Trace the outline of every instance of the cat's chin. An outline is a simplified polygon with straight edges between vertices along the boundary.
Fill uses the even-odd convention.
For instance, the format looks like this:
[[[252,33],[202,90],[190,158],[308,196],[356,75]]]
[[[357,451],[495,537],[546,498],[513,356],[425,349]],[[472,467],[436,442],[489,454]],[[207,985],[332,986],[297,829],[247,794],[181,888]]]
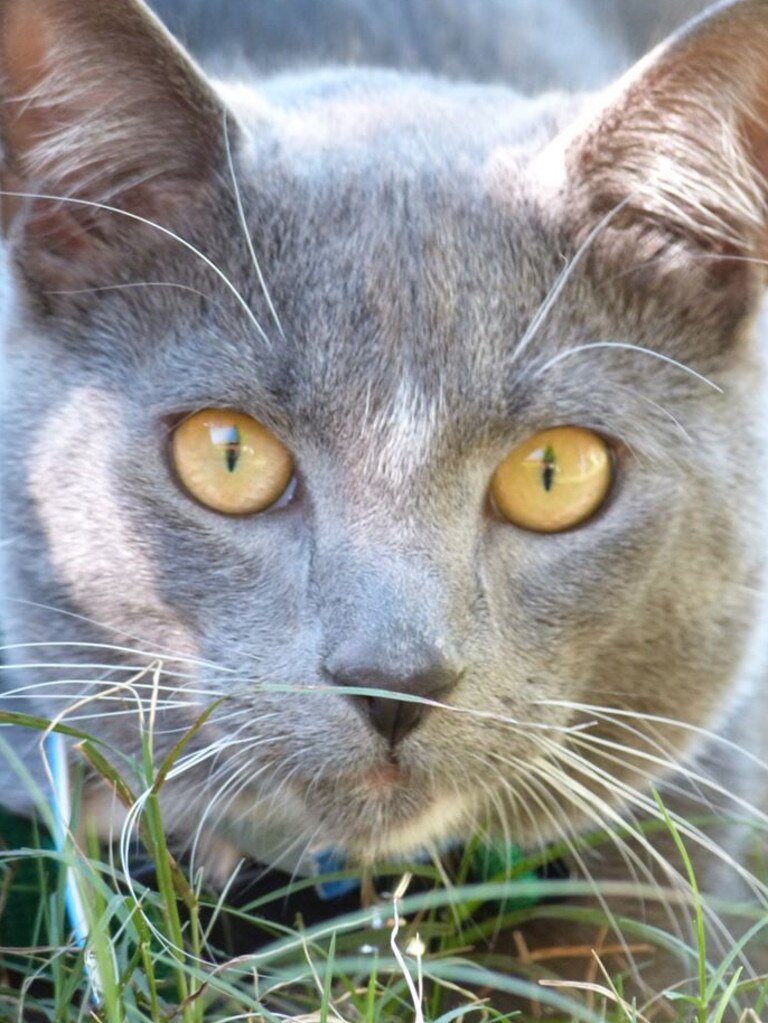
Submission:
[[[297,851],[304,857],[312,850],[332,846],[338,848],[352,861],[361,863],[406,858],[465,834],[478,809],[477,803],[453,787],[440,789],[398,764],[383,760],[356,773],[303,782],[295,777],[282,787],[279,803],[265,795],[249,798],[245,795],[229,807],[229,821],[219,821],[223,835],[244,853],[266,862],[293,869]],[[279,851],[292,850],[286,859]]]
[[[443,789],[407,767],[383,760],[357,774],[315,784],[301,796],[308,813],[317,821],[321,844],[326,841],[340,846],[351,857],[360,862],[407,857],[436,844],[456,838],[476,814],[477,806],[453,787]]]
[[[408,858],[430,850],[441,844],[466,837],[466,827],[473,817],[469,804],[452,793],[435,799],[420,813],[411,819],[391,828],[384,834],[372,836],[367,845],[357,848],[351,842],[349,850],[363,862],[384,858]]]
[[[458,802],[454,795],[432,799],[419,809],[410,806],[401,810],[391,805],[378,806],[374,803],[359,804],[356,817],[352,817],[349,806],[344,809],[342,821],[325,832],[330,843],[344,850],[349,859],[362,864],[411,858],[435,849],[440,845],[457,839],[470,817],[469,807]]]

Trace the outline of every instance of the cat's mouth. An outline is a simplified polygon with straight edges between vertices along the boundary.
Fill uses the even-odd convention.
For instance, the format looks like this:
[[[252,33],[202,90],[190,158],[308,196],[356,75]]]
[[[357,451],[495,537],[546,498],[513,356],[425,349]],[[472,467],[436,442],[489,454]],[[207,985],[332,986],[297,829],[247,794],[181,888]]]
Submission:
[[[375,793],[387,793],[401,782],[403,772],[397,760],[393,758],[375,765],[363,772],[361,779],[363,785]]]
[[[417,773],[402,759],[391,753],[368,758],[356,768],[347,769],[336,775],[334,785],[348,798],[384,804],[401,800],[418,791],[424,793],[424,786],[418,784]]]

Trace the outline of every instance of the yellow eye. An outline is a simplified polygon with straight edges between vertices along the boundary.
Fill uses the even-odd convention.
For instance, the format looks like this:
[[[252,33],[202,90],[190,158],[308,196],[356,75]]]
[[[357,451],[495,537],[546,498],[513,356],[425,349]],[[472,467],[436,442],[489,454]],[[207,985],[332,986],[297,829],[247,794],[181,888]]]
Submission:
[[[206,409],[187,418],[175,429],[172,439],[172,455],[176,471],[182,484],[193,497],[213,510],[230,515],[254,514],[268,508],[284,493],[293,476],[293,463],[290,453],[270,430],[245,414],[225,409]]]
[[[606,500],[612,481],[612,459],[608,445],[601,437],[587,429],[565,426],[538,433],[517,447],[497,468],[491,484],[491,492],[497,508],[506,519],[520,528],[543,533],[555,533],[574,527],[592,516]]]

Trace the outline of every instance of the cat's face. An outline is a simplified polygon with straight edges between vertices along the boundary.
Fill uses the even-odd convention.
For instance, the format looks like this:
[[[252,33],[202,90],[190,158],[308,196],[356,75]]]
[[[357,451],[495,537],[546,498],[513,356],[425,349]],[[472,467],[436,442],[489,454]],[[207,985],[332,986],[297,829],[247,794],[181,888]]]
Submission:
[[[40,201],[8,212],[19,293],[7,339],[2,509],[11,640],[52,644],[38,660],[66,660],[77,691],[84,679],[128,683],[132,667],[162,662],[158,743],[168,748],[218,694],[226,696],[194,743],[212,754],[169,786],[177,825],[191,832],[203,816],[244,844],[266,824],[288,841],[336,841],[363,857],[406,850],[496,819],[527,844],[593,819],[674,760],[726,705],[748,651],[762,571],[763,483],[751,455],[764,444],[762,363],[753,328],[761,281],[746,259],[760,254],[764,229],[751,122],[724,108],[711,115],[732,144],[692,146],[691,133],[711,86],[696,62],[725,60],[736,33],[768,39],[768,20],[760,4],[741,3],[603,101],[522,101],[501,90],[473,90],[362,72],[264,89],[224,88],[218,101],[133,3],[106,4],[98,15],[76,0],[59,4],[14,0],[2,6],[10,96],[34,92],[35,103],[6,105],[7,189],[73,196],[80,204]],[[542,431],[567,425],[589,429],[609,449],[613,484],[592,518],[557,533],[534,532],[507,521],[491,497],[493,473],[516,446]],[[194,499],[180,483],[173,432],[202,409],[235,409],[264,425],[289,452],[295,473],[275,504],[257,515],[225,515]],[[343,691],[348,684],[433,697],[410,729],[376,726],[370,699]],[[101,704],[90,728],[120,748],[135,749],[138,733],[133,696]],[[106,75],[106,41],[122,31],[131,42]],[[752,79],[741,83],[743,106],[765,101]],[[24,682],[61,678],[61,669],[19,672]],[[26,64],[13,47],[14,31],[29,40]],[[149,700],[151,670],[133,688]],[[126,212],[93,210],[94,200]]]

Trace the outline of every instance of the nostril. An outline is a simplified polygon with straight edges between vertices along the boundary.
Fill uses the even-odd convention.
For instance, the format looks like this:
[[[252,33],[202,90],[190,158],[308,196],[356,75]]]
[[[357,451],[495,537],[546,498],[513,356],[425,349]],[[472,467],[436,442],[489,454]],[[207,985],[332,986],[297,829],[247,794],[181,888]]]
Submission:
[[[392,745],[396,745],[423,721],[430,709],[430,702],[443,700],[459,681],[461,671],[435,655],[425,666],[426,657],[421,659],[421,668],[410,672],[397,671],[387,666],[384,657],[374,659],[369,648],[357,648],[350,645],[339,650],[325,663],[329,679],[333,684],[347,688],[378,690],[386,691],[387,695],[350,693],[348,697],[367,722]],[[416,699],[398,699],[401,694]]]
[[[429,708],[423,704],[415,701],[404,701],[396,698],[378,697],[367,698],[369,719],[372,727],[394,747],[419,724]]]

